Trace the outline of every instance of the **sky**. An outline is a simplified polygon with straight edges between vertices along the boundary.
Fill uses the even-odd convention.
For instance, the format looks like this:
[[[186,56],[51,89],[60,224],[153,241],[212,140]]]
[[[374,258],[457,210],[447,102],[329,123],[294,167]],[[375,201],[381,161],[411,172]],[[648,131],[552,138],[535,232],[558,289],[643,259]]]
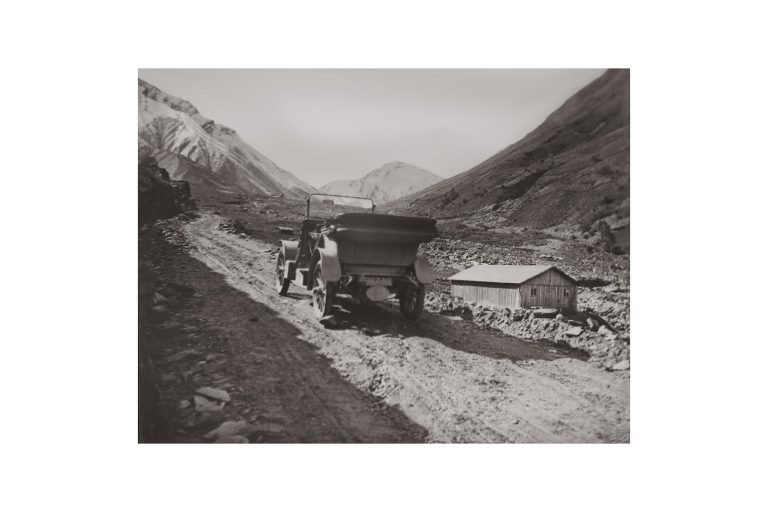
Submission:
[[[317,188],[333,180],[358,178],[390,161],[403,161],[426,169],[443,177],[449,177],[469,169],[526,135],[575,92],[602,74],[603,69],[445,69],[141,69],[138,76],[170,94],[188,100],[206,117],[236,130],[244,141],[282,167]]]

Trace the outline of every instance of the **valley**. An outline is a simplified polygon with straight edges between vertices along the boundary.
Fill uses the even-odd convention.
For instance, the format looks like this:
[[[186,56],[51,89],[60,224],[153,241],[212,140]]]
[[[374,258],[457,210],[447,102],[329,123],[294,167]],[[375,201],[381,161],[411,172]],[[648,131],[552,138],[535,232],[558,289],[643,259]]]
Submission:
[[[608,372],[587,361],[589,354],[561,343],[530,342],[453,317],[427,311],[416,325],[405,321],[391,304],[359,306],[342,301],[334,328],[325,328],[312,316],[309,293],[292,285],[288,297],[279,297],[273,287],[277,233],[274,226],[285,224],[286,210],[293,209],[297,223],[301,204],[295,201],[288,209],[285,199],[266,199],[240,204],[201,204],[201,211],[157,223],[143,232],[144,247],[140,259],[155,290],[183,289],[188,291],[172,299],[164,314],[157,316],[150,298],[145,336],[154,364],[159,408],[165,411],[167,441],[201,441],[217,422],[239,422],[249,442],[625,442],[629,440],[629,373]],[[190,405],[191,395],[200,385],[226,389],[232,399],[211,424]]]
[[[630,341],[629,72],[612,69],[572,96],[527,136],[472,168],[447,179],[402,161],[389,162],[359,178],[332,182],[320,188],[325,193],[371,197],[379,213],[436,219],[438,236],[418,249],[431,263],[436,279],[425,287],[424,312],[416,323],[401,317],[397,297],[361,305],[341,295],[328,318],[319,323],[312,310],[310,292],[293,284],[284,297],[275,290],[276,258],[281,239],[296,240],[307,209],[305,198],[316,190],[244,142],[235,131],[202,116],[192,104],[139,81],[139,333],[140,441],[154,442],[292,443],[296,442],[421,443],[628,443],[630,438]],[[448,277],[478,264],[556,266],[573,278],[577,310],[484,307],[452,295]]]

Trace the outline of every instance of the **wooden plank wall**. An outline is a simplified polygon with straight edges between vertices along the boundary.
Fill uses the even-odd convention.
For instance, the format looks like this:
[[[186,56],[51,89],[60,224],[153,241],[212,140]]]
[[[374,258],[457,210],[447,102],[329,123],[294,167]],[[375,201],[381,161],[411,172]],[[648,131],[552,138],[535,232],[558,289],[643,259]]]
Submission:
[[[568,278],[555,270],[551,269],[543,273],[526,281],[523,285],[534,285],[532,284],[541,285],[566,286],[576,286],[576,282]]]
[[[536,306],[539,307],[556,308],[568,311],[575,311],[576,305],[576,297],[577,291],[575,286],[530,285],[526,283],[520,288],[521,298],[521,306],[527,308]],[[534,287],[536,290],[536,295],[531,294]]]
[[[479,283],[456,281],[451,284],[451,294],[462,298],[468,302],[473,302],[484,306],[488,306],[514,309],[520,307],[520,296],[518,287],[514,285],[490,283]]]
[[[525,282],[521,287],[521,303],[522,307],[545,307],[563,309],[567,311],[575,311],[577,302],[577,289],[575,281],[554,270],[550,270]],[[530,294],[533,287],[537,290],[536,295]]]

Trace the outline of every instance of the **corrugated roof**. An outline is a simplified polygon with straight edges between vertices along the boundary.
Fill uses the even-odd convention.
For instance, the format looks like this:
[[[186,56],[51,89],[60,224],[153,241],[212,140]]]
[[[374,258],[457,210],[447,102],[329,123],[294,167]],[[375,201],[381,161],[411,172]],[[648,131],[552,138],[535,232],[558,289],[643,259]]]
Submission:
[[[560,270],[551,265],[491,265],[483,264],[471,267],[460,272],[448,278],[450,280],[481,282],[503,283],[508,284],[520,284],[553,268],[559,271]]]

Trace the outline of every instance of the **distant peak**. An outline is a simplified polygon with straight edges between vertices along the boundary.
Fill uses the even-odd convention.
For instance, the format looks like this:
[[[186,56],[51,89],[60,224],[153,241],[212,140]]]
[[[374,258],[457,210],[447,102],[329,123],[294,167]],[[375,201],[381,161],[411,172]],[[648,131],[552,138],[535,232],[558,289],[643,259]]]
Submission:
[[[378,169],[376,171],[392,169],[405,167],[406,168],[416,169],[420,169],[420,167],[406,162],[400,161],[392,161],[384,164]]]
[[[342,194],[353,192],[357,195],[369,197],[378,202],[385,202],[422,189],[444,179],[426,170],[402,161],[391,161],[355,180],[344,180],[328,183],[322,187],[324,191]]]

